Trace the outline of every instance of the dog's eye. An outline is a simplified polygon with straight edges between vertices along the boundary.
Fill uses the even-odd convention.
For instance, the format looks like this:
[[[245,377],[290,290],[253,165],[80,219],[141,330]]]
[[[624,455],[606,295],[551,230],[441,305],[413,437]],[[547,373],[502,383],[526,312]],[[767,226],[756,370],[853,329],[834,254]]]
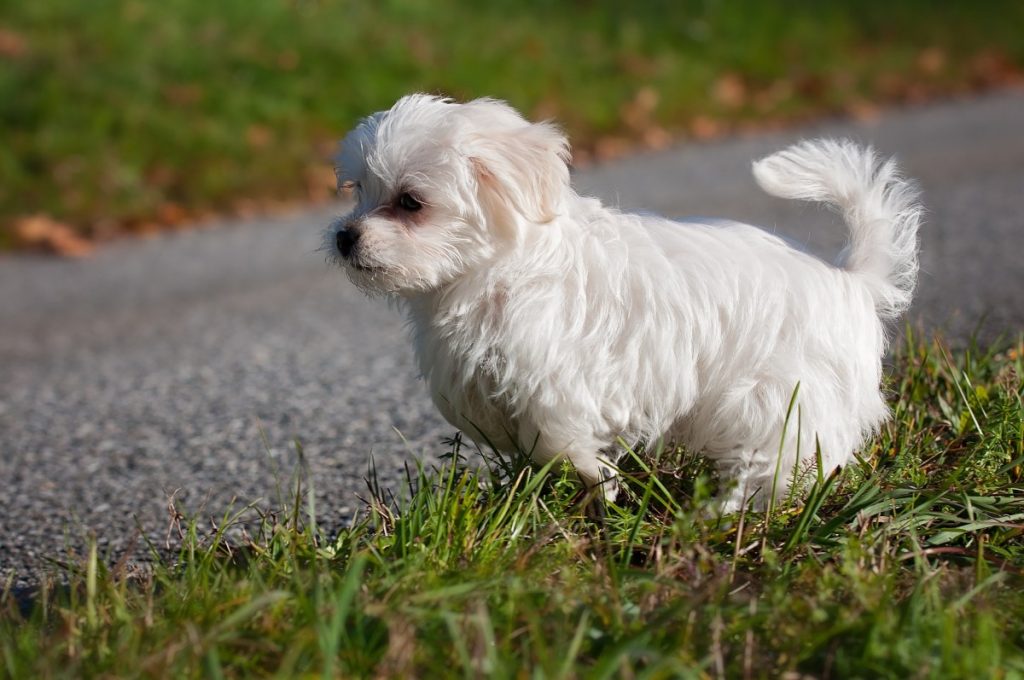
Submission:
[[[422,204],[415,198],[411,194],[406,192],[400,195],[398,199],[398,206],[407,211],[414,212],[419,210],[422,208]]]

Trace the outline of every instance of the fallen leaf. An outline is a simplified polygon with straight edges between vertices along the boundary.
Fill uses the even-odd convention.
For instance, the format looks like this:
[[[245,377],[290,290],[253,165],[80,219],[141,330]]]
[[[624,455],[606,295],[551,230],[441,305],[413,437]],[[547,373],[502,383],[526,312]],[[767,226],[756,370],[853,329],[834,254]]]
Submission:
[[[260,207],[258,201],[250,198],[239,198],[232,202],[231,211],[235,216],[242,218],[249,218],[254,217],[260,214]]]
[[[974,56],[970,62],[971,71],[977,84],[984,87],[1015,82],[1019,82],[1020,76],[1020,70],[1003,54],[994,50],[985,50]]]
[[[694,138],[700,140],[709,139],[720,135],[723,131],[723,127],[720,122],[704,115],[699,115],[690,121],[690,131]]]
[[[27,42],[23,36],[7,28],[0,27],[0,57],[15,58],[22,57],[27,51]]]
[[[671,134],[664,129],[658,126],[651,126],[643,132],[642,139],[645,147],[654,150],[662,150],[671,145],[673,139]]]
[[[203,89],[200,85],[194,84],[175,84],[164,86],[162,93],[167,102],[176,106],[187,107],[195,104],[202,100],[204,93]]]
[[[284,71],[292,71],[296,69],[300,62],[300,57],[298,52],[293,49],[287,49],[277,55],[277,64],[279,68]]]
[[[316,204],[333,198],[337,193],[337,179],[333,167],[325,164],[317,164],[307,167],[305,174],[306,185],[308,198]]]
[[[603,137],[597,141],[594,147],[594,154],[598,160],[605,161],[620,157],[626,154],[630,149],[630,144],[627,139],[620,137]]]
[[[573,168],[580,169],[590,167],[594,161],[593,152],[589,149],[576,147],[572,150],[571,165]]]
[[[150,220],[144,220],[130,225],[130,232],[136,236],[153,237],[166,230],[166,226],[158,222]]]
[[[823,77],[815,74],[805,74],[794,79],[794,87],[796,92],[805,97],[813,99],[820,99],[827,89],[827,83]]]
[[[712,90],[712,95],[715,100],[722,105],[728,108],[733,109],[741,107],[746,101],[747,97],[747,88],[740,76],[734,73],[726,73],[719,77],[714,84]]]
[[[68,225],[57,221],[46,215],[38,214],[20,218],[14,222],[14,232],[17,239],[25,246],[68,257],[81,257],[90,253],[94,245],[79,235]]]
[[[634,97],[620,108],[620,115],[624,123],[633,130],[642,130],[649,126],[651,117],[660,99],[658,92],[651,87],[642,87],[635,93]]]
[[[182,205],[172,202],[165,202],[159,206],[157,213],[158,219],[161,223],[172,226],[180,224],[188,219],[188,213]]]
[[[847,113],[855,120],[866,122],[871,122],[877,120],[880,116],[881,112],[878,106],[866,100],[860,99],[853,99],[846,106]]]
[[[766,88],[759,91],[753,94],[752,99],[754,105],[759,112],[765,113],[775,110],[783,103],[792,100],[794,93],[794,86],[789,80],[781,79],[773,82]]]
[[[246,130],[246,140],[250,147],[255,148],[264,148],[273,140],[273,131],[267,126],[259,124],[250,124]]]
[[[932,47],[924,50],[918,55],[917,64],[921,71],[930,75],[934,75],[940,72],[946,64],[946,55],[939,47]]]

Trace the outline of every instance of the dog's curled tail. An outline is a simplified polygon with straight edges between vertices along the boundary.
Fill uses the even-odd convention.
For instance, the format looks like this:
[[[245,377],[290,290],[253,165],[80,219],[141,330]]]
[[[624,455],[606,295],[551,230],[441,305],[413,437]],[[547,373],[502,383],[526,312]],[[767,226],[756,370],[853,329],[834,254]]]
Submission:
[[[872,149],[859,146],[848,140],[817,140],[801,142],[754,163],[753,172],[758,184],[769,194],[784,198],[823,202],[839,210],[850,230],[849,244],[840,257],[840,263],[846,270],[860,275],[871,289],[879,315],[887,319],[894,319],[910,305],[918,270],[918,228],[923,212],[916,187],[902,176],[893,159],[881,161]]]

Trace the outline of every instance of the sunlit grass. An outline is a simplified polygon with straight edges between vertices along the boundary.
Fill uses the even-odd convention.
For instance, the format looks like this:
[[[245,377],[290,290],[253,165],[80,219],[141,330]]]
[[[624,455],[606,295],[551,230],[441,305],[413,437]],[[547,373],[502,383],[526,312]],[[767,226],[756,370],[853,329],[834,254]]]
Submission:
[[[626,461],[627,494],[601,521],[585,518],[584,495],[567,468],[537,470],[516,460],[492,459],[489,471],[460,465],[461,455],[474,455],[455,441],[446,466],[411,477],[396,501],[371,478],[362,519],[336,535],[324,535],[304,491],[273,515],[247,509],[220,519],[211,532],[189,522],[177,561],[136,576],[108,566],[93,548],[67,576],[68,587],[42,588],[24,615],[13,592],[0,597],[0,669],[10,677],[159,676],[480,677],[778,677],[790,671],[817,677],[1010,677],[1024,671],[1024,482],[1023,342],[995,351],[950,352],[941,344],[910,341],[898,355],[892,380],[894,419],[864,450],[862,461],[838,475],[810,473],[812,487],[804,504],[783,498],[774,513],[719,518],[711,510],[715,480],[699,457],[663,447]]]

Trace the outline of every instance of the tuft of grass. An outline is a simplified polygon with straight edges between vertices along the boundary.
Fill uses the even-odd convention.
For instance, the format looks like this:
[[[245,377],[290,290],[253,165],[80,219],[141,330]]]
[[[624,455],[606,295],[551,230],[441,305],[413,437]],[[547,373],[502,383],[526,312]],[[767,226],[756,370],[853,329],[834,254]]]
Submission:
[[[93,546],[61,587],[43,586],[28,605],[7,591],[0,595],[0,673],[9,677],[154,676],[523,677],[1009,677],[1024,673],[1024,338],[999,350],[974,347],[954,354],[941,343],[909,340],[898,354],[890,384],[894,419],[866,446],[861,460],[839,475],[807,470],[807,500],[781,497],[773,512],[720,518],[711,510],[715,480],[701,458],[667,446],[637,453],[624,462],[626,497],[596,521],[583,513],[584,496],[568,467],[552,464],[542,469],[492,455],[484,468],[465,466],[460,439],[452,440],[449,461],[437,470],[417,470],[396,500],[371,479],[366,510],[352,526],[330,534],[319,527],[309,496],[297,490],[288,506],[272,514],[247,507],[201,531],[197,520],[184,527],[179,558],[134,576],[106,565]]]
[[[14,244],[23,219],[40,213],[87,236],[102,237],[118,230],[144,230],[197,218],[211,211],[251,210],[253,205],[328,197],[333,178],[326,160],[335,139],[362,117],[415,90],[465,97],[503,97],[532,117],[556,119],[567,128],[580,155],[606,155],[636,144],[658,147],[681,135],[708,136],[740,126],[839,112],[869,113],[878,103],[909,101],[989,87],[1017,79],[1024,65],[1024,5],[1014,0],[951,3],[841,0],[824,3],[680,1],[555,3],[542,1],[395,0],[371,3],[306,0],[168,0],[158,3],[139,0],[0,2],[0,248]],[[35,229],[56,229],[54,223],[35,221]]]

